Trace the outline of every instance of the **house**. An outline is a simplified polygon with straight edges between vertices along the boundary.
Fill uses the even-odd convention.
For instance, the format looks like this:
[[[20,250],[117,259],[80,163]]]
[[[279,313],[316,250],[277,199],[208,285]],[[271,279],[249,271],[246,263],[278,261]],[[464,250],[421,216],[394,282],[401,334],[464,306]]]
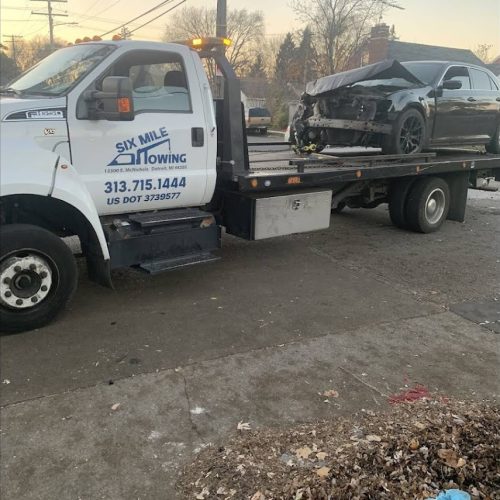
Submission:
[[[359,67],[367,64],[371,64],[386,59],[395,59],[401,62],[407,61],[426,60],[453,61],[485,66],[482,60],[477,57],[471,50],[422,44],[398,41],[391,38],[391,29],[387,24],[383,23],[372,28],[370,37],[366,44],[352,57],[349,63],[349,69]]]

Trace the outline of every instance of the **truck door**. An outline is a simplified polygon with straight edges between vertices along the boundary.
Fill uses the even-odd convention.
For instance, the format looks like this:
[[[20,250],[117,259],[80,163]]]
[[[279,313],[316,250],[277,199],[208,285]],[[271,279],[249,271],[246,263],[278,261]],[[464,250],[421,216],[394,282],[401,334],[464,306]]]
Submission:
[[[116,60],[94,83],[97,90],[105,76],[127,76],[132,80],[135,117],[133,121],[115,121],[80,119],[72,111],[82,107],[82,93],[70,94],[68,105],[68,117],[72,162],[86,183],[100,215],[179,207],[198,206],[208,202],[212,194],[208,188],[210,176],[215,176],[215,155],[212,162],[207,159],[208,143],[215,140],[213,130],[209,130],[205,116],[202,86],[196,71],[195,61],[186,47],[174,47],[171,52],[163,50],[129,50]]]
[[[441,83],[447,80],[454,80],[462,82],[462,87],[457,90],[442,89],[441,94],[436,97],[436,114],[434,127],[433,140],[438,143],[440,141],[448,143],[459,143],[474,136],[476,132],[476,120],[478,112],[477,102],[472,100],[471,80],[470,79],[468,68],[464,66],[451,66],[446,72],[442,79]]]

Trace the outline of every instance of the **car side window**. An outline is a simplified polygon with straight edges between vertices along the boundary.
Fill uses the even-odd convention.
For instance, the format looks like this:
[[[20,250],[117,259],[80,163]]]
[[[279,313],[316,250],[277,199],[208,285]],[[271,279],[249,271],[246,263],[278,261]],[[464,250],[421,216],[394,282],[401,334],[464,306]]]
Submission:
[[[497,82],[496,82],[490,77],[489,76],[492,90],[496,90],[497,91],[499,90],[499,86],[498,86]]]
[[[113,73],[118,76],[128,76],[132,83],[134,107],[135,112],[172,112],[191,113],[192,109],[187,75],[181,58],[178,54],[162,52],[146,51],[138,51],[128,55],[124,60],[117,63]]]
[[[477,70],[473,68],[470,68],[470,72],[474,90],[493,90],[492,82],[488,74],[483,71]]]
[[[448,69],[443,78],[443,81],[452,80],[461,82],[462,86],[460,90],[470,90],[471,86],[468,68],[461,66],[453,66]],[[451,92],[457,92],[452,90],[445,90],[446,93]]]

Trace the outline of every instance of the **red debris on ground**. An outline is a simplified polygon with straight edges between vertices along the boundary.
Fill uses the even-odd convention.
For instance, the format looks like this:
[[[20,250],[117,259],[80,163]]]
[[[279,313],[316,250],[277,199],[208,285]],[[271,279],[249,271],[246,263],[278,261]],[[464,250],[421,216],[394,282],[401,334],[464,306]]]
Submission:
[[[431,394],[426,386],[418,384],[413,387],[401,393],[389,396],[389,403],[394,404],[410,402],[428,398],[431,398]]]

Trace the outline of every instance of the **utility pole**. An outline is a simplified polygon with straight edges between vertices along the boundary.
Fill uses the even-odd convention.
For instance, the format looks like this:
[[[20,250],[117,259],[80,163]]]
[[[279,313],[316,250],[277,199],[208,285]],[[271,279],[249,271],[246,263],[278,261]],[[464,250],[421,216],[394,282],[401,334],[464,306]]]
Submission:
[[[216,37],[227,38],[227,0],[217,0],[216,28]],[[218,97],[222,97],[223,93],[223,80],[222,76],[216,76],[216,93]],[[222,54],[224,54],[226,46],[222,45],[216,49]],[[216,74],[218,73],[218,69],[216,66]]]
[[[10,41],[11,45],[11,50],[12,58],[17,67],[17,58],[16,41],[23,38],[21,35],[4,35],[4,39]]]
[[[68,17],[68,14],[54,13],[52,9],[52,3],[67,3],[67,0],[30,0],[33,1],[41,1],[47,3],[47,12],[36,12],[32,11],[31,13],[35,15],[43,15],[48,16],[49,26],[49,32],[50,46],[53,47],[54,43],[54,17]]]

